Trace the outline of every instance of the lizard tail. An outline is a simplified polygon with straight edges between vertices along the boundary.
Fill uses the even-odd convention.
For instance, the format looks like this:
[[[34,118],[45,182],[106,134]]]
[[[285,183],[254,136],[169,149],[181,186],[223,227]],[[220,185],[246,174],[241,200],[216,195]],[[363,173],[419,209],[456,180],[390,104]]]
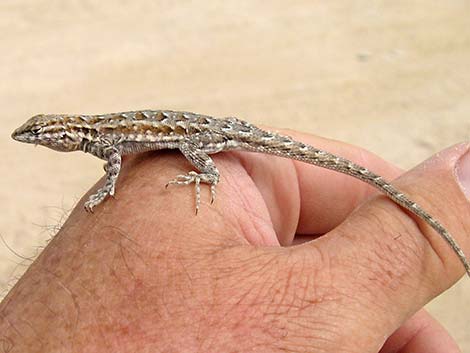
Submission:
[[[270,133],[260,130],[255,143],[251,142],[243,146],[243,149],[279,156],[304,162],[352,176],[371,185],[383,193],[396,203],[408,210],[431,226],[450,246],[459,258],[463,265],[468,275],[470,276],[470,264],[461,248],[453,237],[442,224],[390,183],[380,176],[365,168],[346,159],[325,151],[317,149],[312,146],[299,142],[287,136]]]

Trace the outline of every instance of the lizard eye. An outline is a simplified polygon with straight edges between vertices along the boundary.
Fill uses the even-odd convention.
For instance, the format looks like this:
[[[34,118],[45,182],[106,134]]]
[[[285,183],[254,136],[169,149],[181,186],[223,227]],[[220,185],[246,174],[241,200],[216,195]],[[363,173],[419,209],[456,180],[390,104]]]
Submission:
[[[31,128],[31,132],[35,135],[38,135],[41,131],[41,127],[38,127],[36,126]]]

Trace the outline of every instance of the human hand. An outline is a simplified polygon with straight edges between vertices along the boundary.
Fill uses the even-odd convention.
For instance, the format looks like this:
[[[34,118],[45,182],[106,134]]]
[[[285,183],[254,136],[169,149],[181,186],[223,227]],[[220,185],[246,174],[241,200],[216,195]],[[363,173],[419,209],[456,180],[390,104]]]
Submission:
[[[114,199],[108,200],[91,215],[85,213],[79,205],[60,232],[0,306],[0,341],[12,347],[9,352],[311,352],[452,353],[460,351],[443,328],[421,309],[427,302],[457,281],[464,272],[460,262],[447,245],[432,229],[365,184],[350,177],[305,164],[270,156],[239,152],[218,154],[213,157],[222,175],[215,205],[209,205],[209,192],[203,185],[200,215],[194,216],[194,191],[192,187],[163,187],[168,180],[190,168],[185,159],[175,153],[149,153],[125,161]],[[468,212],[469,205],[456,179],[456,162],[467,151],[468,145],[460,145],[443,152],[393,182],[444,224],[468,253],[470,248]],[[347,145],[310,136],[296,135],[298,139],[353,160],[390,179],[400,174],[399,170],[367,152]],[[317,239],[291,247],[295,235]]]

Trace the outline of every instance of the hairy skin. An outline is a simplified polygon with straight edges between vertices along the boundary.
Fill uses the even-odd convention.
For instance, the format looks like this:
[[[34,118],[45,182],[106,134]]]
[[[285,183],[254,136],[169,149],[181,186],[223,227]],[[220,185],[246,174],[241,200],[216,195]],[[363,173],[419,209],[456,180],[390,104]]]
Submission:
[[[139,110],[133,111],[95,115],[57,114],[41,114],[33,116],[12,133],[12,138],[20,142],[44,146],[62,152],[84,151],[106,161],[106,183],[90,196],[84,207],[91,212],[109,196],[114,196],[121,167],[122,156],[164,149],[178,149],[197,171],[181,174],[170,180],[166,185],[195,185],[196,214],[200,207],[200,183],[210,185],[211,201],[216,199],[216,187],[220,179],[220,173],[210,155],[225,151],[246,151],[274,155],[303,162],[349,175],[375,187],[398,205],[404,208],[431,226],[449,245],[460,259],[470,277],[470,264],[459,244],[442,224],[416,202],[380,175],[347,159],[284,135],[262,129],[246,121],[233,117],[219,118],[188,112],[165,110]]]
[[[276,157],[233,153],[214,156],[222,175],[216,203],[212,208],[203,204],[198,217],[193,214],[194,197],[186,188],[163,188],[169,178],[188,168],[187,162],[175,152],[147,153],[125,160],[116,197],[120,202],[108,201],[92,215],[86,214],[80,203],[62,229],[0,305],[0,352],[104,352],[349,352],[400,352],[455,353],[459,350],[448,334],[421,309],[423,305],[457,281],[463,272],[458,260],[434,232],[383,196],[376,196],[353,212],[356,206],[373,194],[371,187],[342,175]],[[397,184],[447,223],[465,250],[470,248],[468,213],[469,205],[455,179],[455,162],[469,147],[462,145],[448,151],[403,176]],[[297,136],[304,141],[316,144],[358,162],[390,178],[399,175],[398,170],[366,152],[339,143],[308,136]],[[327,233],[312,242],[293,247],[278,246],[291,244],[296,233],[310,236]],[[453,207],[440,207],[444,193]]]

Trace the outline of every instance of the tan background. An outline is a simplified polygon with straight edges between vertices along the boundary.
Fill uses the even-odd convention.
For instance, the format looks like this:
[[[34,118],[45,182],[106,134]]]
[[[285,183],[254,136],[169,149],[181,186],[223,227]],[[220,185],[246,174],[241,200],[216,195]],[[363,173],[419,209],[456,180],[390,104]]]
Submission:
[[[28,117],[39,112],[99,113],[146,108],[165,108],[186,110],[222,116],[235,115],[256,123],[297,129],[358,144],[407,169],[445,147],[470,137],[470,2],[461,0],[435,1],[416,0],[386,1],[228,1],[115,1],[5,0],[0,3],[0,105],[1,109],[0,142],[2,187],[0,193],[2,208],[0,219],[0,287],[5,290],[26,264],[12,250],[28,257],[45,244],[66,212],[102,173],[101,162],[83,154],[62,154],[13,142],[8,135]],[[468,278],[429,305],[429,309],[451,332],[465,351],[470,351],[470,282]]]

